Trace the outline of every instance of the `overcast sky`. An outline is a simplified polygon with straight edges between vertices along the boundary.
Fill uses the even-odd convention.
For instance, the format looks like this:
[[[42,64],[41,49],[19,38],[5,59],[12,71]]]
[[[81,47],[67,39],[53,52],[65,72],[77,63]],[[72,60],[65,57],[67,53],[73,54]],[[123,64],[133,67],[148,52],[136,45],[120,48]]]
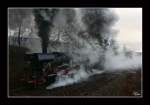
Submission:
[[[116,13],[118,15],[119,19],[115,26],[115,27],[118,31],[117,40],[123,44],[126,44],[128,48],[132,48],[130,49],[135,50],[142,51],[142,8],[113,8],[113,9]]]

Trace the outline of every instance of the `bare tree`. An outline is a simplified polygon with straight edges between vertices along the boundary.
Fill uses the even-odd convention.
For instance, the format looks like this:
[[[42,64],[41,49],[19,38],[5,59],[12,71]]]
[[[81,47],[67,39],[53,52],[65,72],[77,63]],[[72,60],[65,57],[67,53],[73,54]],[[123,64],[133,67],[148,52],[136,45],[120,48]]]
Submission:
[[[25,19],[30,18],[30,17],[32,13],[32,9],[27,9],[15,8],[12,8],[8,9],[8,16],[9,16],[8,20],[9,28],[16,31],[17,29],[18,33],[17,37],[18,35],[18,40],[17,40],[19,48],[21,45],[21,37],[23,33],[23,29],[24,31],[28,26],[29,28],[29,23],[24,21]]]

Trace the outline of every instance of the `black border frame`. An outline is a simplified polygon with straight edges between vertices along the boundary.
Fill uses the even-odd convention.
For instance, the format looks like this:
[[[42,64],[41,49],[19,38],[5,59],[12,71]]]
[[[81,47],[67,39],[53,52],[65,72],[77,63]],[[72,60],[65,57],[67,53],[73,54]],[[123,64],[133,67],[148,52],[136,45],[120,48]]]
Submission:
[[[36,104],[41,104],[45,103],[50,104],[56,104],[54,103],[60,104],[64,103],[65,104],[94,104],[107,103],[112,104],[112,102],[116,102],[120,105],[121,104],[126,104],[129,102],[132,104],[142,104],[144,99],[144,98],[102,98],[37,98],[8,98],[7,95],[7,34],[7,11],[8,7],[107,7],[114,8],[116,7],[121,8],[138,7],[143,8],[143,0],[107,0],[94,0],[88,1],[90,0],[84,1],[78,0],[74,1],[70,0],[66,1],[60,0],[50,1],[40,3],[39,1],[32,1],[25,0],[27,1],[21,1],[21,4],[19,1],[13,2],[15,1],[11,1],[6,5],[2,7],[4,7],[1,12],[4,15],[0,16],[1,22],[0,33],[1,31],[0,40],[0,46],[2,50],[0,52],[0,84],[1,82],[0,89],[0,104],[7,104],[11,103],[18,104],[29,104],[27,103]]]

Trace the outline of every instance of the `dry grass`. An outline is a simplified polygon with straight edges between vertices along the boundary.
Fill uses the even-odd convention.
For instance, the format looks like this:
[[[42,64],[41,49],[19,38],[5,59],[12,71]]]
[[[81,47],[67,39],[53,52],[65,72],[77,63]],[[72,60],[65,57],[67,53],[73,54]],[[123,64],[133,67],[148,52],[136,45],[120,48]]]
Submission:
[[[23,90],[17,91],[13,94],[15,95],[28,96],[65,96],[134,96],[134,94],[132,93],[136,92],[141,93],[141,75],[140,70],[139,70],[134,73],[129,73],[123,72],[120,74],[111,74],[109,73],[98,75],[95,76],[90,78],[90,80],[79,83],[66,86],[62,87],[55,88],[51,90],[45,90],[45,87],[47,86],[39,86],[39,87],[35,89],[27,87],[22,89]]]
[[[135,95],[132,93],[135,92],[141,93],[141,74],[140,70],[137,70],[135,73],[123,72],[119,74],[113,74],[109,73],[98,75],[94,77],[91,77],[92,80],[83,82],[82,83],[74,84],[69,86],[61,87],[51,90],[49,94],[59,96],[93,96],[131,96]]]

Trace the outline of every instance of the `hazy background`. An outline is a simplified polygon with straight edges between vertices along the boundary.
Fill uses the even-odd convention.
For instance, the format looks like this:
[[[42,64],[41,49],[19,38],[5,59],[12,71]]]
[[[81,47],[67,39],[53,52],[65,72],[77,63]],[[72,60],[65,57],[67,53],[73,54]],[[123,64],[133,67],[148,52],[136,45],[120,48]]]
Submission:
[[[117,39],[121,44],[125,44],[127,48],[131,48],[129,49],[142,52],[142,8],[112,8],[110,9],[114,10],[117,15],[118,15],[119,19],[115,26],[115,27],[118,31]]]

